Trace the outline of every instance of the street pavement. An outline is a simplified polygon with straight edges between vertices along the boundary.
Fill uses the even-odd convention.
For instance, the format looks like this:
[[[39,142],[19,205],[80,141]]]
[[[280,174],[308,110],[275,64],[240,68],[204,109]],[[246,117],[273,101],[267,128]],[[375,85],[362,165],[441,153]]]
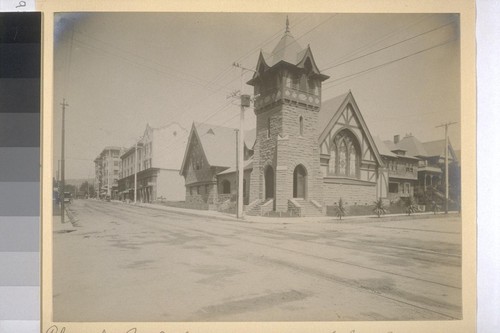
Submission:
[[[68,208],[69,223],[61,224],[59,217],[54,217],[53,250],[53,301],[54,321],[310,321],[397,320],[452,320],[461,318],[461,219],[456,213],[445,216],[370,218],[339,221],[335,218],[297,219],[289,218],[246,221],[196,212],[196,214],[129,204],[91,200],[75,200]]]

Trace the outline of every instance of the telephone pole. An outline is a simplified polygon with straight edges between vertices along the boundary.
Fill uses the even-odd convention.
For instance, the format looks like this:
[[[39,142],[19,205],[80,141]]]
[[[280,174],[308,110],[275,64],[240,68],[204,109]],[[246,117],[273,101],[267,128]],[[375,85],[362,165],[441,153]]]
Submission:
[[[447,122],[449,123],[442,124],[438,126],[435,127],[437,128],[444,127],[445,129],[445,214],[448,214],[449,192],[449,173],[448,169],[449,159],[449,146],[448,131],[448,127],[452,125],[458,123],[456,122]]]
[[[64,101],[60,104],[62,107],[62,127],[61,154],[61,191],[62,195],[61,204],[61,223],[65,223],[65,201],[64,203],[65,196],[64,192],[65,188],[65,113],[66,107],[70,105],[66,103],[65,99],[62,100]],[[61,199],[61,194],[60,197]]]
[[[251,71],[255,72],[254,70],[243,67],[240,63],[233,63],[233,66],[241,69],[240,90],[240,119],[238,141],[238,164],[237,162],[238,170],[238,201],[237,218],[243,218],[243,201],[244,195],[243,191],[244,169],[244,115],[245,107],[250,107],[250,95],[243,94],[243,77],[245,71]]]

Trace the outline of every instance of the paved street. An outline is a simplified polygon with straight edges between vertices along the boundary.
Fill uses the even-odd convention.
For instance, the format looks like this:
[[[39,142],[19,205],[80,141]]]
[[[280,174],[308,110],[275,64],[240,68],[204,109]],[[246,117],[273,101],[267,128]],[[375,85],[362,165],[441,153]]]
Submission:
[[[336,219],[307,222],[291,219],[269,222],[241,222],[189,215],[113,202],[101,202],[93,200],[75,200],[69,208],[76,224],[75,231],[66,233],[54,226],[54,321],[279,321],[396,320],[444,320],[461,318],[461,222],[457,215],[417,219],[402,217],[398,221],[372,218],[362,220],[340,221]],[[53,223],[61,224],[58,216]]]

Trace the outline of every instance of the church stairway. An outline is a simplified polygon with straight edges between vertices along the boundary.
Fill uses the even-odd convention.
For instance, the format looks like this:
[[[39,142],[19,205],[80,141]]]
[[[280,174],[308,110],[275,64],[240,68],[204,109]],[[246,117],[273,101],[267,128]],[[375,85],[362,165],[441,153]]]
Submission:
[[[318,207],[308,200],[299,198],[298,198],[293,199],[301,206],[301,216],[306,216],[311,217],[322,216],[324,215],[320,207]]]
[[[256,203],[252,203],[246,207],[245,214],[251,216],[262,216],[266,206],[267,208],[270,204],[272,208],[272,203],[273,199],[268,199],[264,200],[260,200],[260,201]]]

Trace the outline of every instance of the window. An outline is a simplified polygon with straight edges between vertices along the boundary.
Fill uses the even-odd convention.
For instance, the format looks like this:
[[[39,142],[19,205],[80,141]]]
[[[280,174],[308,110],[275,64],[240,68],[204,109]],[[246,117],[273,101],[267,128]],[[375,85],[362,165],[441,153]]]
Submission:
[[[209,185],[205,185],[205,194],[207,194],[208,196],[209,192]]]
[[[399,184],[397,183],[389,183],[389,193],[399,193]]]
[[[222,194],[230,194],[231,192],[230,186],[230,182],[227,180],[223,180],[222,183]]]
[[[118,161],[114,161],[114,166],[118,166],[119,164],[119,162]]]
[[[330,158],[328,164],[328,174],[333,175],[355,178],[359,178],[359,174],[360,154],[356,139],[350,131],[346,130],[343,130],[338,133],[330,144]]]
[[[271,129],[271,120],[270,116],[267,120],[267,138],[270,138],[271,134],[270,135]]]
[[[303,136],[303,118],[301,115],[299,118],[299,132],[300,136]]]
[[[197,186],[197,193],[199,196],[200,192],[200,186]]]
[[[406,194],[410,194],[410,184],[408,183],[404,183],[404,193]]]

